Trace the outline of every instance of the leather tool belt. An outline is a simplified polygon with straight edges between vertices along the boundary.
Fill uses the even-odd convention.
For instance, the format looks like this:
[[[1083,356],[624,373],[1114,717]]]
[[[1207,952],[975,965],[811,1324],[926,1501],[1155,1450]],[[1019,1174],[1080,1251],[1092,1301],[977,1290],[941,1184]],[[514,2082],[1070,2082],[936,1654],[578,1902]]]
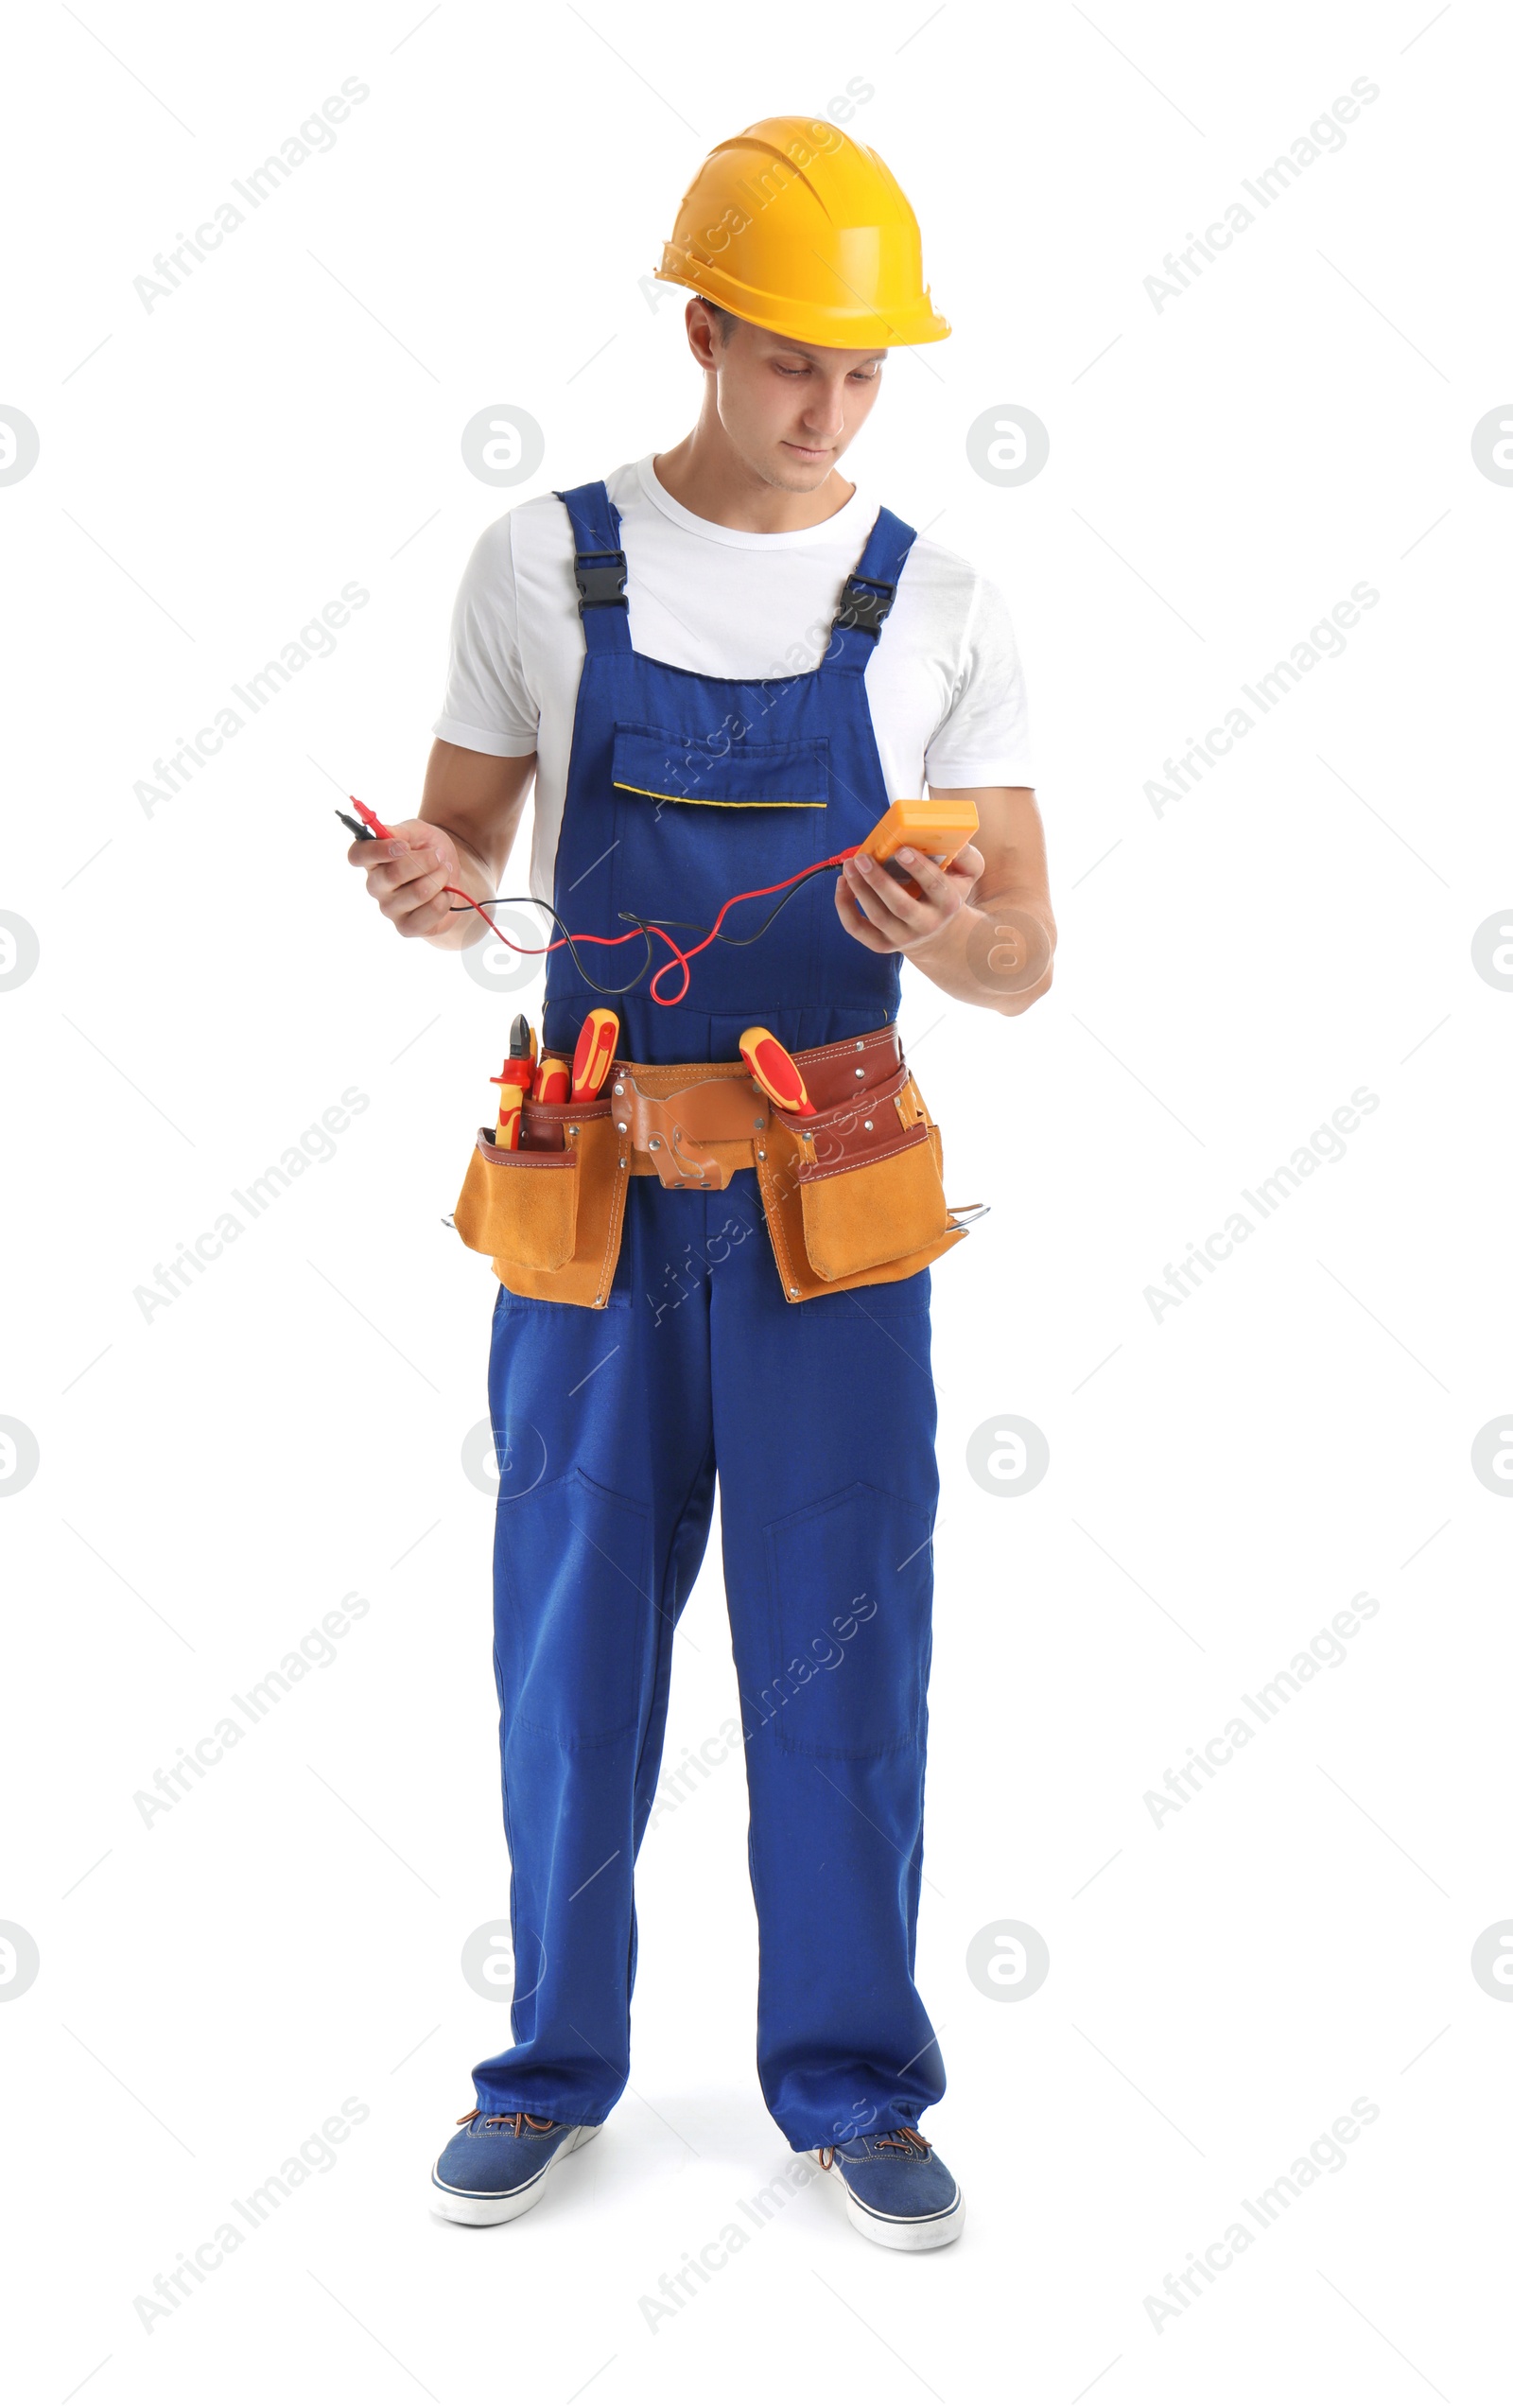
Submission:
[[[628,1180],[653,1175],[668,1188],[723,1190],[736,1170],[755,1169],[783,1292],[791,1303],[837,1290],[906,1279],[958,1243],[967,1230],[944,1201],[941,1135],[903,1058],[896,1026],[794,1054],[815,1113],[799,1118],[770,1103],[741,1061],[650,1066],[617,1059],[593,1103],[551,1105],[526,1099],[517,1150],[502,1149],[480,1128],[453,1219],[466,1245],[491,1258],[496,1277],[513,1294],[593,1308],[606,1306],[617,1261]]]

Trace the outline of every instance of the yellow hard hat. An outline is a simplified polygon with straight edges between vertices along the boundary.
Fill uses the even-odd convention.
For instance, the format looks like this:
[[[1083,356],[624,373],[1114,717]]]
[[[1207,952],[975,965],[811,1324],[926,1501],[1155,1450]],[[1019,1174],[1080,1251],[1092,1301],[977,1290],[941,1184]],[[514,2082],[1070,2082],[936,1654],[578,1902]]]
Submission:
[[[924,284],[919,226],[908,200],[881,158],[828,122],[791,115],[760,120],[709,153],[684,197],[656,276],[682,285],[756,325],[802,342],[843,349],[869,349],[938,340],[952,331]]]

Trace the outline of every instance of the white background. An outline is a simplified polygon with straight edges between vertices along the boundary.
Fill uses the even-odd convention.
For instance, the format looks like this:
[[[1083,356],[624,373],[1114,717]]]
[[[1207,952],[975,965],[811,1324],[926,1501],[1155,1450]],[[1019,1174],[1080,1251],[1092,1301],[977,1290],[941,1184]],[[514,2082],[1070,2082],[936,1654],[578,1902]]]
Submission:
[[[648,8],[37,6],[11,15],[2,123],[9,263],[4,402],[40,428],[39,464],[1,494],[8,820],[0,903],[37,932],[39,968],[2,994],[9,1243],[0,1411],[36,1435],[41,1469],[0,1503],[6,1546],[3,1917],[35,1939],[41,1973],[4,2005],[9,2389],[16,2399],[643,2400],[847,2385],[887,2401],[1263,2399],[1486,2400],[1504,2368],[1508,2007],[1471,1978],[1474,1941],[1509,1910],[1505,1501],[1472,1474],[1472,1439],[1507,1408],[1507,994],[1474,969],[1472,932],[1510,906],[1505,716],[1510,491],[1477,470],[1470,432],[1506,398],[1506,17],[1492,5],[1025,6],[674,13]],[[482,1417],[491,1277],[444,1227],[510,1012],[453,960],[397,943],[367,904],[330,809],[349,790],[395,818],[412,811],[443,682],[450,597],[476,532],[506,506],[677,440],[697,404],[675,292],[644,284],[693,166],[716,140],[774,111],[826,113],[853,78],[873,90],[848,121],[911,193],[950,341],[895,359],[856,462],[894,507],[1002,581],[1025,657],[1062,936],[1054,993],[1017,1023],[906,986],[905,1034],[946,1136],[950,1194],[995,1211],[935,1277],[943,1488],[920,1980],[950,2072],[930,2128],[970,2199],[965,2242],[917,2261],[869,2249],[815,2183],[654,2328],[639,2303],[791,2161],[754,2078],[755,1939],[735,1765],[660,1822],[642,1858],[634,2091],[525,2223],[479,2235],[428,2218],[426,2171],[505,2022],[461,1977],[461,1945],[506,1899],[490,1662],[490,1503],[461,1464]],[[372,594],[338,644],[150,816],[132,787],[350,580]],[[1141,788],[1362,580],[1380,604],[1201,784],[1157,817]],[[371,1601],[336,1653],[150,1828],[132,1799],[351,1590]],[[371,87],[338,136],[150,313],[132,285],[350,76]],[[1363,75],[1381,97],[1181,298],[1156,311],[1142,283]],[[1363,1085],[1380,1107],[1195,1295],[1156,1320],[1143,1292]],[[150,1320],[132,1294],[351,1086],[372,1100],[334,1150]],[[1157,1825],[1144,1800],[1363,1589],[1382,1610],[1204,1791]],[[370,2113],[317,2174],[150,2330],[132,2304],[351,2097]],[[1252,2247],[1157,2329],[1145,2302],[1361,2097],[1380,2115]],[[675,1666],[669,1764],[736,1710],[714,1549]],[[463,466],[461,428],[491,403],[529,410],[548,438],[533,483],[501,493]],[[1022,1497],[986,1495],[965,1467],[970,1434],[1009,1412],[1047,1434],[1050,1474]],[[966,428],[1016,404],[1050,428],[1050,464],[1017,489],[972,471]],[[1052,1970],[1033,1998],[973,1986],[968,1944],[1010,1917],[1044,1935]]]

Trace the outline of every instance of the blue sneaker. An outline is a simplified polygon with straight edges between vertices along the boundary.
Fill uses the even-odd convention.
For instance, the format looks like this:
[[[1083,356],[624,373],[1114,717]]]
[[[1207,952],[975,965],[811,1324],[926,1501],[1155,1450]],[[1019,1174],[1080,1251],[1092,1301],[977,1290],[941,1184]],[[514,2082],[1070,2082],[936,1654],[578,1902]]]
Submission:
[[[837,2174],[845,2186],[847,2215],[854,2227],[875,2242],[891,2248],[920,2252],[955,2242],[965,2226],[965,2204],[962,2192],[943,2162],[916,2128],[905,2126],[886,2134],[869,2135],[812,2152],[821,2167]]]
[[[488,2113],[477,2107],[458,2120],[461,2126],[433,2166],[431,2205],[436,2212],[452,2221],[470,2225],[499,2225],[522,2214],[538,2202],[552,2166],[592,2138],[600,2126],[574,2127],[519,2111]]]

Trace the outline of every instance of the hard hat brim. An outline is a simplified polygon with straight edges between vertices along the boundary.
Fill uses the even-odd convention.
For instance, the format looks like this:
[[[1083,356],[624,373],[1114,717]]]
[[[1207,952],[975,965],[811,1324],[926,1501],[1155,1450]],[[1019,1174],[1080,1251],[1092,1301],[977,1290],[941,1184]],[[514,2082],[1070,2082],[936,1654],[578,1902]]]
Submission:
[[[887,317],[863,305],[854,308],[795,301],[775,308],[772,297],[753,291],[723,271],[694,262],[671,244],[667,244],[653,279],[680,285],[761,329],[819,349],[867,350],[910,347],[945,339],[953,331],[948,321],[935,310],[927,287],[922,308]]]

